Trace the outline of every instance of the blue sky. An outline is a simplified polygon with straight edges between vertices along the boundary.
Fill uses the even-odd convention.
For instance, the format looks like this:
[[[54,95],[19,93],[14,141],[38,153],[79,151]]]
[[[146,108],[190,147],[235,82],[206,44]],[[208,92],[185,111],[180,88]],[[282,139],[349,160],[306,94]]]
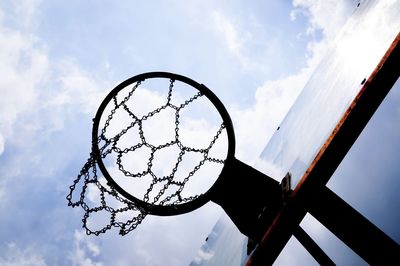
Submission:
[[[133,232],[121,238],[116,230],[98,237],[86,236],[81,227],[82,210],[67,208],[65,198],[69,186],[86,160],[90,149],[91,121],[99,104],[107,92],[120,82],[139,73],[157,70],[180,73],[205,84],[214,91],[230,112],[235,128],[237,141],[236,156],[250,165],[254,162],[302,88],[326,49],[327,45],[354,10],[357,1],[320,1],[314,0],[274,1],[157,1],[68,1],[1,1],[0,6],[0,141],[0,265],[145,265],[188,265],[221,213],[221,209],[211,203],[194,212],[176,217],[149,217]],[[394,158],[399,158],[400,120],[399,86],[396,86],[328,185],[399,242],[399,217],[393,215],[399,208],[400,201],[395,192],[400,188],[396,178],[400,171]],[[359,259],[346,249],[308,217],[303,223],[327,249],[344,263],[360,263]],[[278,262],[284,264],[313,261],[293,242],[282,254]]]

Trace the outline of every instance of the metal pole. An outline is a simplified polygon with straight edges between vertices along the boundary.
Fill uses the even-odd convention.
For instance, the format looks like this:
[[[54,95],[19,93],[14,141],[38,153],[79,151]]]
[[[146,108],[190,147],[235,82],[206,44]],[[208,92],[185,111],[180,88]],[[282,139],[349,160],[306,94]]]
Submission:
[[[296,230],[293,233],[294,237],[300,242],[313,257],[320,265],[335,265],[335,264],[329,257],[314,241],[299,225]]]
[[[375,265],[390,261],[393,262],[400,261],[400,246],[382,231],[358,212],[342,199],[326,187],[320,191],[318,199],[314,203],[310,205],[309,213],[313,216],[369,264]]]

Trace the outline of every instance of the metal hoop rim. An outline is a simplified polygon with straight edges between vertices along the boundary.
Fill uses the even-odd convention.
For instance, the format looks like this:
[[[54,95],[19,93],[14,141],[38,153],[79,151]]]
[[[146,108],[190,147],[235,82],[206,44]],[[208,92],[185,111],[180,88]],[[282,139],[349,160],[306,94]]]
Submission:
[[[146,202],[135,197],[120,186],[110,175],[102,160],[99,148],[97,144],[99,126],[102,115],[106,107],[113,98],[120,91],[131,84],[140,81],[153,78],[165,78],[180,81],[195,88],[208,98],[218,111],[222,118],[225,126],[228,138],[228,149],[226,161],[221,172],[222,173],[227,165],[234,159],[235,147],[235,139],[233,125],[228,112],[225,107],[216,95],[204,85],[197,82],[187,77],[178,74],[167,72],[148,72],[134,76],[124,81],[115,87],[104,99],[98,109],[94,119],[93,118],[92,139],[92,153],[99,168],[109,184],[111,186],[124,197],[132,202],[145,213],[162,216],[175,215],[186,213],[196,209],[202,206],[210,200],[210,191],[212,191],[221,175],[217,178],[212,186],[208,190],[192,201],[176,205],[157,205]]]

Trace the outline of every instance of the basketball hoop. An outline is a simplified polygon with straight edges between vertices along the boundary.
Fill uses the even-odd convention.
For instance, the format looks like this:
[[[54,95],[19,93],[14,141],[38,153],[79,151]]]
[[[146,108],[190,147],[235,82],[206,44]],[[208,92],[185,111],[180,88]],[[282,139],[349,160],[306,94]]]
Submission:
[[[254,238],[260,229],[257,220],[266,205],[273,205],[273,213],[280,204],[280,188],[277,182],[234,158],[235,148],[234,130],[228,112],[214,93],[205,86],[181,75],[163,72],[151,72],[135,76],[121,83],[108,94],[101,104],[93,120],[92,141],[92,149],[90,157],[71,187],[67,199],[70,206],[83,208],[85,212],[83,222],[88,234],[100,234],[114,227],[120,227],[120,234],[125,234],[137,227],[147,214],[164,216],[182,214],[195,210],[211,200],[222,206],[241,231]],[[110,222],[99,230],[90,230],[87,221],[91,213],[105,211],[110,212]],[[99,193],[100,205],[89,208],[88,187],[90,183]],[[118,213],[132,211],[136,215],[125,221],[117,220]],[[121,204],[114,207],[110,206],[106,199],[111,197]],[[172,162],[170,167],[162,168],[167,160]],[[79,193],[77,183],[83,183]],[[74,200],[76,192],[79,196],[78,200]],[[161,159],[163,152],[166,159]]]

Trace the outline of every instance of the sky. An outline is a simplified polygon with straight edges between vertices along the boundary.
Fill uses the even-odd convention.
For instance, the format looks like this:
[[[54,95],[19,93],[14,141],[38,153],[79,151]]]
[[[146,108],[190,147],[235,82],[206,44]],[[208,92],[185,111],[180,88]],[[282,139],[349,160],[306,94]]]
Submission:
[[[236,157],[250,165],[254,163],[310,76],[332,40],[356,7],[357,1],[320,1],[316,0],[272,1],[152,1],[46,1],[34,0],[0,1],[0,170],[0,265],[189,265],[223,210],[211,203],[188,214],[171,217],[150,216],[134,231],[122,238],[115,229],[99,236],[87,236],[82,228],[82,210],[69,208],[65,199],[69,187],[88,157],[90,151],[91,121],[104,96],[118,83],[138,73],[158,70],[179,73],[206,85],[220,98],[230,113],[236,132]],[[396,192],[400,186],[396,178],[400,171],[396,160],[399,156],[400,137],[400,89],[398,84],[393,89],[337,171],[328,186],[400,243],[400,217],[395,213],[400,207],[400,200]],[[362,261],[308,215],[302,224],[330,255],[343,264],[362,264]],[[295,265],[300,262],[313,263],[311,259],[295,241],[291,240],[278,259],[277,264]]]

